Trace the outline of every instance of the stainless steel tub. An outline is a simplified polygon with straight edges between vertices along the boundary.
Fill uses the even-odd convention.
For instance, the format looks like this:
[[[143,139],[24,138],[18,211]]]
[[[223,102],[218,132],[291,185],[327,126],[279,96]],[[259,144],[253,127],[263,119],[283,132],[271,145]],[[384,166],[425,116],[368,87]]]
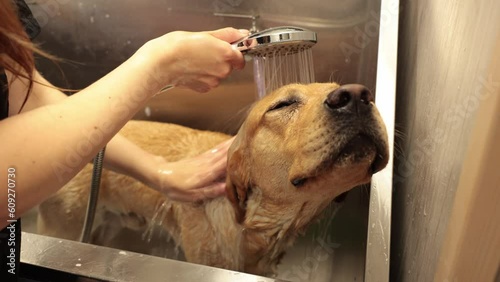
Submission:
[[[377,1],[364,0],[327,2],[318,0],[308,1],[270,1],[216,0],[207,2],[198,0],[144,1],[100,1],[34,0],[29,3],[44,29],[37,40],[45,50],[76,63],[60,64],[65,76],[60,75],[59,68],[44,60],[38,61],[38,67],[50,81],[61,87],[83,88],[111,70],[128,57],[147,40],[174,30],[209,30],[228,26],[252,28],[252,19],[228,16],[214,16],[213,13],[258,15],[255,25],[260,29],[282,25],[294,25],[312,29],[318,33],[318,44],[313,48],[316,78],[318,82],[333,81],[344,83],[363,83],[376,92],[376,102],[388,127],[391,144],[393,139],[397,31],[398,19],[398,1],[387,0]],[[291,281],[388,281],[392,166],[375,176],[372,187],[358,187],[351,192],[333,220],[327,219],[310,228],[309,232],[288,252],[280,266],[278,278]],[[244,70],[235,73],[220,86],[209,94],[201,95],[182,89],[175,89],[154,98],[135,118],[176,123],[196,128],[235,133],[241,122],[243,111],[256,97],[251,63]],[[114,248],[139,252],[150,246],[141,239],[141,235],[124,230],[113,243]],[[157,256],[182,259],[182,254],[177,254],[173,246],[163,242],[158,248]],[[36,210],[24,217],[23,231],[36,232],[35,224]],[[132,248],[123,244],[119,237],[128,239],[137,238],[138,244]],[[36,264],[41,261],[32,257],[24,263]],[[111,273],[118,270],[110,263],[107,267]],[[23,253],[31,244],[29,240],[23,244]],[[37,237],[37,240],[51,240],[44,237]],[[162,242],[161,235],[155,241]],[[130,260],[138,259],[133,255]],[[74,268],[64,270],[71,272]]]

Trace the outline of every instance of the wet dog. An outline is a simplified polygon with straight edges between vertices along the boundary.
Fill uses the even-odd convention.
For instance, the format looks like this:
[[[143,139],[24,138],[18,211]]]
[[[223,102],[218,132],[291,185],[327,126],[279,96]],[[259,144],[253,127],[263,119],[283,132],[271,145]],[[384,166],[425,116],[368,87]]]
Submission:
[[[165,216],[160,223],[182,248],[188,261],[229,269],[263,275],[272,274],[286,250],[300,233],[338,196],[358,185],[369,182],[373,174],[385,167],[388,161],[388,142],[385,127],[373,102],[373,95],[363,86],[314,83],[307,85],[294,84],[285,86],[268,95],[253,106],[228,152],[227,195],[199,204],[173,202],[158,192],[129,177],[104,170],[95,224],[105,224],[105,213],[117,214],[122,225],[134,229],[144,228],[160,208]],[[141,121],[131,121],[120,131],[123,135],[144,149],[172,161],[199,154],[231,137],[224,134],[195,130],[175,125]],[[68,239],[77,239],[83,223],[92,168],[87,167],[55,195],[39,206],[39,233]]]

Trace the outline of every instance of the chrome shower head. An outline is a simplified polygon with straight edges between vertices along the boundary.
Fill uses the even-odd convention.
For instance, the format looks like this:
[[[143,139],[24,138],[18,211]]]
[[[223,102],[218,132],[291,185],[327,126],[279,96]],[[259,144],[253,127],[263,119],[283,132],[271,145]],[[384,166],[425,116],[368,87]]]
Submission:
[[[234,43],[233,46],[244,54],[261,57],[270,57],[280,55],[293,54],[311,48],[317,41],[317,36],[315,32],[297,27],[285,26],[268,29],[254,33]]]

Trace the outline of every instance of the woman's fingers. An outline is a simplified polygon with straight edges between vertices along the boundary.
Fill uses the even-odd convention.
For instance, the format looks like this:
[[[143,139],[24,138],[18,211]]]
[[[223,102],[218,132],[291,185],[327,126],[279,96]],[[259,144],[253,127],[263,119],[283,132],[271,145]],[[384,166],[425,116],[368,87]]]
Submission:
[[[206,32],[213,36],[221,40],[231,43],[241,39],[244,37],[249,35],[249,31],[244,29],[237,30],[237,29],[229,27],[228,27],[220,29]]]
[[[207,32],[217,38],[226,42],[230,44],[239,40],[249,35],[249,31],[242,29],[238,30],[233,28],[227,27],[229,28],[224,28],[217,30]],[[232,69],[238,69],[236,70],[242,69],[245,65],[245,61],[241,52],[231,47],[232,52],[228,53],[229,55],[228,60],[232,67]]]
[[[209,198],[213,198],[224,194],[225,188],[225,180],[227,164],[227,152],[234,138],[230,138],[202,154],[195,157],[182,160],[176,162],[168,163],[164,168],[159,170],[161,174],[162,191],[169,197],[174,200],[183,201],[197,201]]]
[[[218,182],[211,185],[205,187],[196,191],[195,197],[197,200],[210,199],[218,197],[224,195],[226,186],[225,182]]]

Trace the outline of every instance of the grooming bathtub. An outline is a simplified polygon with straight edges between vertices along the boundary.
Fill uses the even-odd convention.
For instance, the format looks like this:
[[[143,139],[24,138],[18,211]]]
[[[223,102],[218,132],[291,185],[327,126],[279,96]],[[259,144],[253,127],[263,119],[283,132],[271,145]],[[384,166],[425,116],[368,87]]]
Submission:
[[[41,60],[38,67],[55,85],[77,89],[82,88],[102,76],[128,57],[148,39],[173,30],[204,30],[230,26],[249,28],[254,24],[259,29],[283,25],[295,25],[317,31],[318,43],[313,49],[316,78],[318,82],[333,81],[365,84],[376,93],[376,102],[387,126],[392,155],[394,120],[398,11],[398,1],[382,0],[381,2],[368,0],[340,1],[326,8],[323,0],[305,1],[293,0],[294,4],[268,1],[217,0],[213,1],[188,0],[156,1],[105,1],[56,1],[34,0],[29,3],[42,26],[42,33],[37,39],[44,49],[63,58],[84,64],[60,64],[65,74],[63,78],[52,63]],[[371,186],[359,187],[352,190],[333,218],[327,217],[310,228],[285,255],[276,278],[266,278],[183,262],[182,256],[171,242],[165,242],[154,256],[139,254],[148,244],[141,235],[125,230],[119,235],[128,239],[136,238],[137,244],[131,248],[117,239],[110,248],[36,235],[36,209],[23,217],[22,268],[23,278],[46,282],[51,277],[69,277],[63,281],[144,281],[388,281],[389,260],[392,177],[392,157],[388,167],[374,176]],[[173,89],[152,99],[142,112],[137,114],[137,119],[171,122],[196,128],[235,133],[241,122],[243,109],[256,98],[251,62],[244,70],[233,75],[209,95],[198,95],[183,89]],[[253,23],[251,18],[234,15],[253,15],[256,19]]]

